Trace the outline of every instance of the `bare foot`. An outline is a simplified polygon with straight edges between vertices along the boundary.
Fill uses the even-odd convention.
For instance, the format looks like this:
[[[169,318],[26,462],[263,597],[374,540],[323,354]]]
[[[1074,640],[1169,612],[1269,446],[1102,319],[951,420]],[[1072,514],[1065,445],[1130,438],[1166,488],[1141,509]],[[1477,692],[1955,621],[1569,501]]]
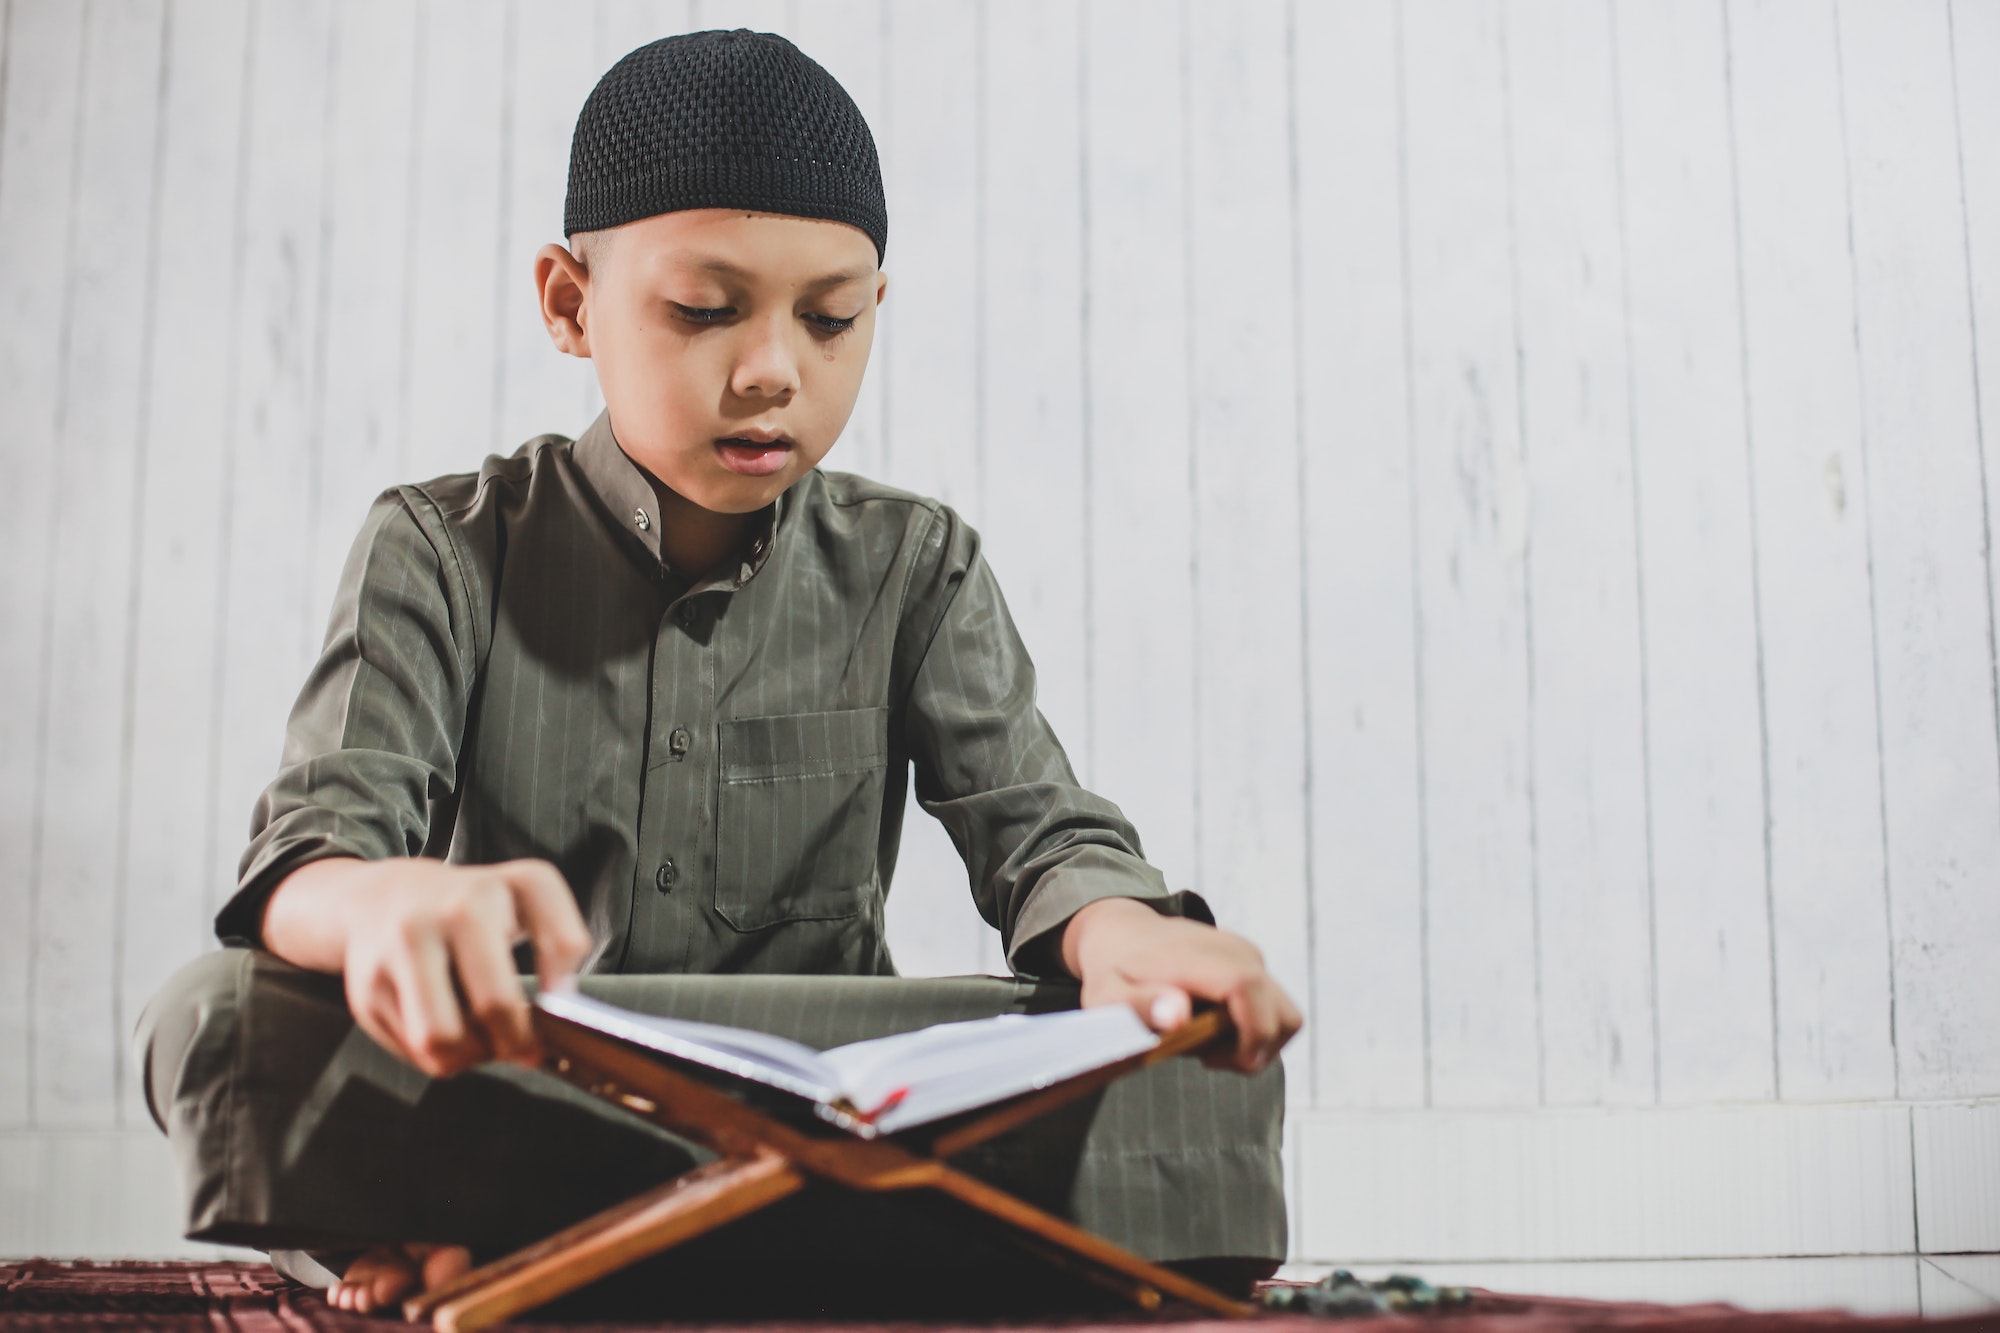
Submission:
[[[441,1285],[470,1270],[470,1252],[465,1246],[412,1243],[375,1246],[352,1261],[342,1278],[325,1293],[331,1307],[364,1314],[393,1304],[417,1292]]]

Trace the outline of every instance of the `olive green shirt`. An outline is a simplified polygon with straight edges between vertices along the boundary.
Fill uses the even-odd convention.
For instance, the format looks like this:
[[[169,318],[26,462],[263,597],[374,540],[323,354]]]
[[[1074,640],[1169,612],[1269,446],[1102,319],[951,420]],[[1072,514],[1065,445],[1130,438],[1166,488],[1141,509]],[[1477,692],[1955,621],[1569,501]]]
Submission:
[[[257,803],[235,894],[215,918],[219,938],[257,943],[263,904],[284,875],[312,858],[429,855],[466,863],[545,857],[566,876],[598,947],[586,971],[893,973],[883,922],[911,772],[920,804],[945,825],[967,866],[973,899],[1021,975],[1060,973],[1052,934],[1083,904],[1109,895],[1145,899],[1162,912],[1213,920],[1198,895],[1170,892],[1116,805],[1080,787],[1034,696],[1034,672],[973,529],[948,506],[845,473],[812,470],[762,513],[737,558],[691,584],[662,561],[658,504],[648,476],[618,447],[606,412],[575,440],[546,434],[470,473],[389,489],[372,506],[339,581],[327,640],[290,717],[279,773]]]

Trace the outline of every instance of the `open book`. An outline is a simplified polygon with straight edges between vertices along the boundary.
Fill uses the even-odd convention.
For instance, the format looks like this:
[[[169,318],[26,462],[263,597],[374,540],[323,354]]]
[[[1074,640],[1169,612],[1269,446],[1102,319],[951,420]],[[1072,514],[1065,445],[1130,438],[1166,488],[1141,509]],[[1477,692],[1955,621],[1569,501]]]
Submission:
[[[1010,1015],[952,1023],[818,1051],[802,1043],[755,1030],[642,1014],[568,990],[538,993],[534,1002],[548,1013],[663,1054],[804,1098],[822,1118],[863,1137],[892,1133],[1030,1092],[1154,1048],[1160,1040],[1129,1006],[1121,1004],[1035,1015]]]

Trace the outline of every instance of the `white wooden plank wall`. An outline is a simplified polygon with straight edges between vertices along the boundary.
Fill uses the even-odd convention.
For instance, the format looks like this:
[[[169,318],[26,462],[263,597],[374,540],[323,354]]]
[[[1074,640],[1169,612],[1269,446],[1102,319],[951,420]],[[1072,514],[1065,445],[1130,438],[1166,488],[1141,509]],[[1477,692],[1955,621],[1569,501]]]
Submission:
[[[2000,936],[2000,890],[1988,868],[2000,860],[2000,758],[1989,738],[1996,728],[1993,585],[1969,294],[1967,219],[1955,98],[1949,11],[1935,6],[1910,12],[1860,7],[1837,14],[1852,228],[1850,245],[1862,452],[1872,504],[1870,551],[1875,594],[1890,952],[1897,1090],[1909,1096],[1947,1096],[1963,1089],[1971,1070],[1989,1068],[2000,1036],[2000,986],[1993,963]],[[1933,938],[1978,942],[1970,947],[1932,948]]]
[[[1088,325],[1082,356],[1088,369],[1086,466],[1091,480],[1084,520],[1091,609],[1086,666],[1085,779],[1120,802],[1141,832],[1146,852],[1178,884],[1188,884],[1198,845],[1197,811],[1208,777],[1194,761],[1196,705],[1192,452],[1187,195],[1182,78],[1183,31],[1148,0],[1119,0],[1083,8],[1082,56],[1084,288],[1081,294]],[[1033,642],[1043,678],[1064,670],[1049,654],[1058,648]]]
[[[1747,9],[1731,16],[1738,196],[1742,235],[1743,386],[1753,476],[1767,731],[1770,981],[1778,1053],[1765,1080],[1782,1090],[1882,1097],[1893,1092],[1887,914],[1883,899],[1880,753],[1868,535],[1872,504],[1858,430],[1851,283],[1836,278],[1848,257],[1845,172],[1840,139],[1841,91],[1831,11],[1802,23]],[[1800,930],[1832,910],[1851,923],[1845,931]],[[1807,690],[1783,687],[1809,670]],[[1745,1052],[1745,1075],[1760,1052]]]
[[[1304,508],[1304,586],[1312,599],[1304,630],[1310,730],[1309,775],[1314,1013],[1331,1017],[1309,1030],[1319,1103],[1342,1106],[1424,1105],[1430,1085],[1422,751],[1414,549],[1406,237],[1401,222],[1403,126],[1399,15],[1391,4],[1307,5],[1296,10],[1293,70],[1297,215],[1335,245],[1300,237],[1297,289]]]
[[[1757,556],[1745,428],[1732,203],[1728,70],[1720,9],[1646,3],[1613,9],[1616,107],[1619,126],[1629,427],[1638,513],[1652,868],[1650,976],[1654,999],[1651,1045],[1656,1095],[1670,1101],[1772,1096],[1764,738]],[[1788,592],[1775,599],[1780,614],[1792,607]],[[1838,840],[1847,830],[1829,826],[1823,835]]]
[[[786,32],[841,77],[873,124],[888,181],[890,291],[862,401],[832,462],[947,499],[980,527],[1079,773],[1135,816],[1154,860],[1256,940],[1313,1025],[1289,1057],[1305,1231],[1342,1246],[1382,1221],[1313,1188],[1346,1141],[1479,1147],[1502,1111],[1539,1145],[1542,1108],[1612,1108],[1616,1143],[1706,1141],[1710,1122],[1642,1119],[1720,1103],[1932,1101],[2000,1096],[2000,758],[1993,555],[2000,459],[2000,6],[1967,0],[1471,0],[1029,0],[0,0],[0,398],[9,422],[0,523],[0,1134],[145,1129],[124,1040],[150,991],[206,942],[359,518],[383,485],[469,467],[542,431],[579,432],[601,404],[587,366],[549,348],[530,294],[533,250],[559,235],[570,127],[595,77],[624,51],[668,31],[737,24]],[[889,928],[906,972],[1002,968],[947,839],[913,804]],[[1882,1111],[1881,1135],[1921,1141],[1920,1181],[1992,1152],[1993,1115]],[[1988,1195],[1940,1196],[1921,1225],[1996,1245]],[[1622,1257],[1705,1251],[1692,1231]],[[1507,1258],[1447,1237],[1436,1257]]]
[[[122,824],[126,799],[122,695],[128,678],[134,517],[148,333],[149,250],[158,136],[161,13],[129,7],[98,14],[82,31],[81,82],[97,93],[80,97],[67,209],[71,243],[58,348],[58,426],[47,445],[55,457],[43,651],[46,663],[36,836],[39,854],[29,874],[39,893],[33,938],[35,993],[29,1033],[37,1059],[30,1096],[54,1118],[96,1123],[115,1116],[123,1062],[105,1060],[98,1043],[66,1040],[72,1026],[103,1033],[115,1020],[120,875],[115,841],[104,834]]]
[[[1405,229],[1408,245],[1412,479],[1426,824],[1425,941],[1429,964],[1428,1096],[1445,1105],[1533,1102],[1541,1079],[1539,932],[1533,859],[1529,634],[1525,581],[1530,498],[1520,414],[1500,6],[1433,4],[1403,6]]]

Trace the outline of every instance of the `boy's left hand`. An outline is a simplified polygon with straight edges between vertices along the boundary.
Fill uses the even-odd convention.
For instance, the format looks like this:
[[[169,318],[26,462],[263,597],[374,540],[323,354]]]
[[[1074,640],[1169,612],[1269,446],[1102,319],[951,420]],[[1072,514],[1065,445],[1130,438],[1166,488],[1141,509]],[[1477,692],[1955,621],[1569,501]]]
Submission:
[[[1106,898],[1089,903],[1070,918],[1062,933],[1061,956],[1070,973],[1081,981],[1083,1006],[1128,1002],[1157,1031],[1167,1031],[1189,1018],[1194,998],[1225,1004],[1237,1032],[1236,1046],[1204,1056],[1204,1064],[1252,1073],[1264,1069],[1303,1024],[1298,1008],[1266,970],[1260,950],[1246,938],[1196,921],[1163,915],[1131,898]]]

